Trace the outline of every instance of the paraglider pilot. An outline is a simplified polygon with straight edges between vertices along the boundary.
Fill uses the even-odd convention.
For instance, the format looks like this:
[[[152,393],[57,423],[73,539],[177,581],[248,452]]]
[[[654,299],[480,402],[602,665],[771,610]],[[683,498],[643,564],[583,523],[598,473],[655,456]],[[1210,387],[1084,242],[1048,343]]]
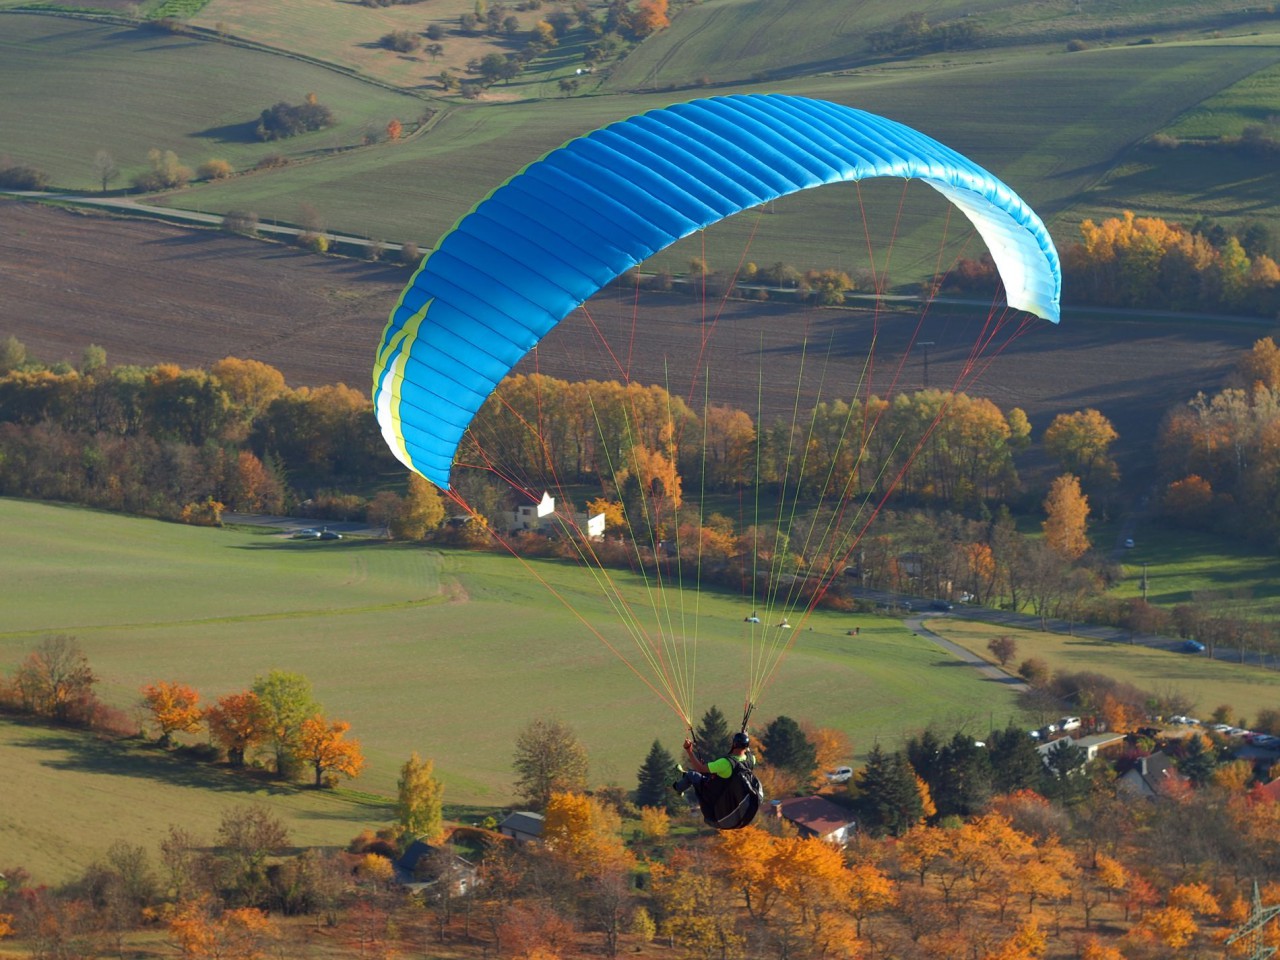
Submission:
[[[756,759],[749,753],[750,739],[746,731],[734,734],[728,755],[706,763],[696,753],[693,739],[684,739],[684,749],[689,767],[673,785],[673,789],[680,793],[693,787],[706,823],[718,829],[734,829],[746,826],[753,820],[764,794],[752,771]]]

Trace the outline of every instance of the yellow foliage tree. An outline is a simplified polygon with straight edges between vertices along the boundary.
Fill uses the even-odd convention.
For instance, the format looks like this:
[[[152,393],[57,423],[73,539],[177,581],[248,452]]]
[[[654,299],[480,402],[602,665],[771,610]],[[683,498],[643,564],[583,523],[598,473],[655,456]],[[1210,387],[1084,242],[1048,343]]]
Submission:
[[[267,955],[267,948],[278,932],[274,922],[263,912],[254,908],[227,909],[216,915],[208,899],[181,902],[177,905],[168,925],[169,934],[183,957],[193,960],[259,960]]]
[[[645,806],[640,808],[640,828],[644,836],[651,840],[659,840],[667,836],[670,831],[670,817],[665,809]]]
[[[1167,906],[1147,914],[1140,923],[1140,928],[1155,937],[1158,942],[1172,949],[1179,949],[1191,943],[1199,929],[1190,911],[1178,906]]]
[[[553,792],[547,805],[543,830],[543,837],[546,847],[572,864],[579,876],[601,876],[612,870],[629,866],[633,857],[623,844],[621,818],[615,810],[593,797],[577,793]]]
[[[1220,914],[1221,908],[1217,899],[1210,890],[1207,884],[1195,882],[1177,885],[1170,890],[1167,900],[1170,907],[1177,907],[1206,916],[1216,916]]]
[[[422,760],[415,750],[401,768],[398,786],[397,813],[401,824],[411,837],[422,839],[430,843],[436,842],[443,834],[443,785],[434,776],[434,761],[430,759]]]
[[[1043,505],[1047,515],[1042,525],[1046,542],[1050,548],[1067,560],[1075,560],[1086,552],[1090,545],[1087,535],[1087,524],[1089,513],[1088,498],[1081,492],[1079,479],[1071,474],[1065,474],[1056,478],[1052,483]]]

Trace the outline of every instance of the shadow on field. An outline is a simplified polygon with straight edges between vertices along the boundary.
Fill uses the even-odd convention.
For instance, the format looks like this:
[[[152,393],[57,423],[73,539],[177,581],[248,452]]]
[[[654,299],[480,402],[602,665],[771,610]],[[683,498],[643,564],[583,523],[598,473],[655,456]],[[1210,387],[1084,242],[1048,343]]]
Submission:
[[[256,120],[212,127],[193,133],[192,136],[211,139],[219,143],[257,143],[262,142],[256,133]]]
[[[298,790],[295,786],[271,782],[248,775],[235,775],[227,770],[180,758],[135,741],[113,743],[90,739],[81,735],[68,734],[64,736],[38,736],[11,741],[14,747],[35,749],[50,755],[41,761],[42,765],[50,768],[84,773],[97,773],[154,780],[173,785],[229,793],[252,794],[293,794]]]

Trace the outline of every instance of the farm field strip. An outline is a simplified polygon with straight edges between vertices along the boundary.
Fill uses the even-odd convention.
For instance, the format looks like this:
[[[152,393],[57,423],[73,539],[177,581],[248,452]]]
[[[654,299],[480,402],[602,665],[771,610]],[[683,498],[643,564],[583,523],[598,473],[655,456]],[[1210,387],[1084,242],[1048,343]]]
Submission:
[[[986,645],[994,636],[1009,635],[1019,643],[1014,667],[1031,656],[1044,660],[1053,671],[1084,671],[1100,673],[1153,693],[1180,692],[1196,702],[1191,715],[1206,716],[1219,704],[1230,704],[1240,716],[1251,717],[1261,708],[1275,706],[1280,697],[1280,672],[1262,670],[1191,655],[1093,639],[938,618],[926,622],[928,629],[994,663]]]
[[[1053,58],[1018,56],[996,62],[861,76],[812,78],[770,85],[775,92],[822,96],[900,119],[965,153],[1001,176],[1049,220],[1061,245],[1072,242],[1077,221],[1094,212],[1077,199],[1138,135],[1131,117],[1139,113],[1151,134],[1205,98],[1280,59],[1280,47],[1204,44],[1173,47],[1103,50]],[[271,178],[241,178],[200,186],[171,197],[170,202],[185,208],[255,210],[266,219],[290,219],[304,199],[323,212],[329,225],[391,241],[408,239],[429,246],[477,201],[525,164],[576,134],[678,98],[658,94],[457,107],[425,136],[386,150],[358,151],[271,174]],[[676,245],[653,262],[681,273],[704,246],[712,266],[735,265],[746,250],[757,263],[785,262],[850,269],[865,262],[866,244],[854,195],[830,190],[807,191],[778,205],[759,225],[751,215],[737,217]],[[872,203],[870,218],[886,236],[896,236],[894,281],[903,283],[933,270],[941,230],[938,204],[895,225],[898,191],[889,186]],[[1018,92],[992,102],[991,88]],[[758,237],[748,249],[747,239],[758,226]],[[983,105],[968,111],[955,106],[966,103]]]

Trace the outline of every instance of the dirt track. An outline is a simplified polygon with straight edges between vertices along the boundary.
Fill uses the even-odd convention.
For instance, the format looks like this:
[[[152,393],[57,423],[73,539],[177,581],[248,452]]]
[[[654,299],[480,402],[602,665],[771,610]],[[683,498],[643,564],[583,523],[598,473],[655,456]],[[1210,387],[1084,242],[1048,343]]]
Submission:
[[[372,355],[388,312],[409,274],[402,268],[310,255],[277,244],[141,221],[81,215],[11,201],[0,203],[0,337],[15,335],[41,360],[76,360],[91,342],[105,348],[110,363],[205,365],[230,354],[274,364],[293,385],[343,382],[362,389],[369,383]],[[1014,341],[1002,334],[985,353],[997,355],[968,392],[989,396],[1003,408],[1021,406],[1041,430],[1055,413],[1096,406],[1121,432],[1124,459],[1136,463],[1145,457],[1145,444],[1169,406],[1218,387],[1235,356],[1274,328],[1238,323],[1207,324],[1151,320],[1101,320],[1068,311],[1059,328],[1038,322]],[[755,412],[759,393],[767,415],[791,410],[798,380],[807,386],[803,401],[854,393],[875,325],[865,312],[732,302],[716,317],[706,308],[717,329],[700,367],[711,371],[711,398]],[[669,384],[673,392],[686,393],[699,356],[704,321],[699,300],[651,293],[637,307],[630,293],[613,292],[594,300],[545,339],[537,361],[541,372],[564,377],[614,379],[627,370],[638,380]],[[879,326],[872,383],[875,392],[918,388],[924,380],[926,343],[929,386],[946,387],[956,382],[985,320],[985,310],[968,315],[936,313],[916,334],[914,319],[886,316]]]

